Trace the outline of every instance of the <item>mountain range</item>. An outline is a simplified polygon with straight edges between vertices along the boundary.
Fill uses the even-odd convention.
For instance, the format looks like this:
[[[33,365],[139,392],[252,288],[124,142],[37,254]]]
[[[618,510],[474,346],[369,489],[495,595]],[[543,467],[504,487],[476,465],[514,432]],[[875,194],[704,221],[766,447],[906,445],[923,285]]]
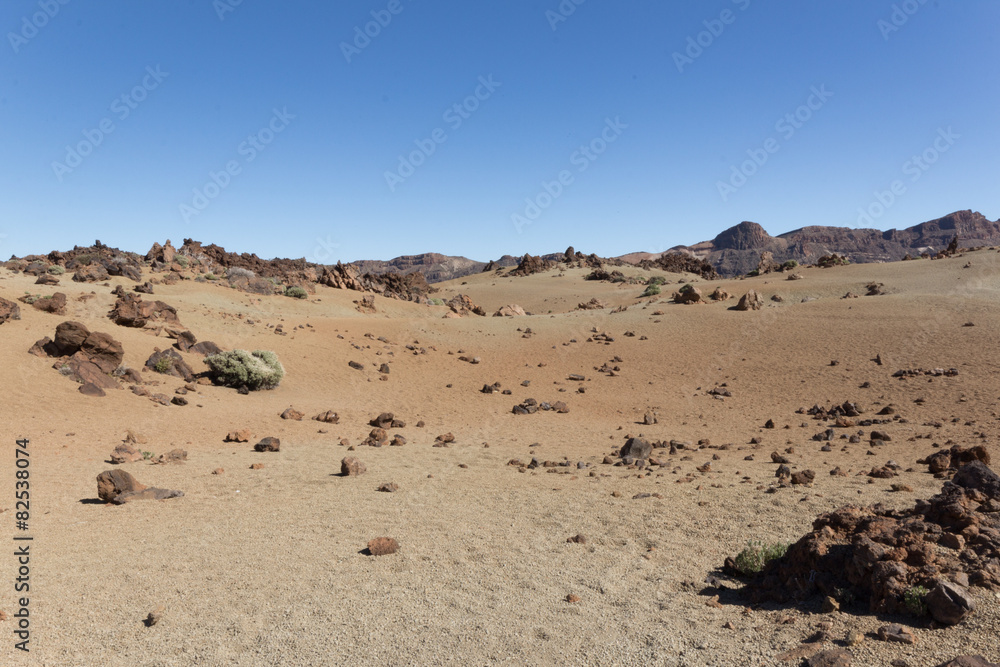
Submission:
[[[960,247],[1000,244],[1000,220],[991,221],[978,212],[963,210],[901,230],[857,229],[827,226],[808,226],[772,237],[759,223],[745,221],[718,234],[714,239],[687,246],[676,246],[663,253],[636,252],[609,259],[610,264],[622,263],[638,264],[641,260],[655,260],[665,254],[684,253],[706,260],[724,277],[745,274],[756,268],[762,252],[771,252],[778,263],[793,260],[803,264],[811,263],[820,257],[834,253],[845,256],[854,263],[899,261],[907,255],[914,256],[943,249],[958,235]],[[485,262],[433,253],[398,257],[388,261],[364,260],[353,263],[363,272],[373,274],[422,272],[430,284],[481,272],[489,265]],[[521,258],[506,255],[492,262],[492,268],[517,266]],[[544,260],[562,261],[564,252],[540,256]]]

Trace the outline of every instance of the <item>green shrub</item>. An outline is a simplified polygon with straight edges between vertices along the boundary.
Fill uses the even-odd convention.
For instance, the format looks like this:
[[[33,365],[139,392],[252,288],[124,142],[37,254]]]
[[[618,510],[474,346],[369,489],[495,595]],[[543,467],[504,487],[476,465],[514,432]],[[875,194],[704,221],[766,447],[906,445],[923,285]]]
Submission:
[[[746,548],[741,551],[735,558],[735,567],[741,573],[747,575],[759,573],[770,561],[784,556],[789,545],[782,543],[767,544],[756,540],[751,540]]]
[[[439,306],[443,306],[445,303],[443,299],[439,298],[430,298],[429,301],[430,305]]]
[[[290,286],[285,288],[284,293],[285,296],[300,299],[304,299],[308,297],[308,294],[304,288],[300,286]]]
[[[91,264],[95,257],[95,255],[90,253],[86,253],[77,256],[73,260],[74,264],[78,266],[86,266]]]
[[[172,358],[168,357],[161,357],[155,364],[153,369],[157,372],[162,374],[167,373],[172,369],[174,363]]]
[[[928,589],[922,586],[914,586],[907,589],[904,593],[903,597],[905,606],[910,613],[917,616],[924,616],[928,614],[928,608],[924,600],[925,596],[929,593]]]
[[[798,262],[795,260],[788,260],[782,264],[782,270],[789,270],[798,267]]]
[[[652,276],[647,282],[648,285],[653,286],[657,286],[665,284],[667,282],[665,277],[661,276]]]
[[[61,275],[65,273],[65,268],[59,265],[53,265],[48,268],[48,272],[54,275]]]
[[[189,264],[188,258],[183,256],[176,256],[175,261],[183,268],[187,268]]]
[[[276,355],[270,351],[260,351],[234,350],[213,355],[207,356],[205,360],[216,380],[227,386],[238,387],[245,385],[251,390],[271,389],[278,386],[285,372]]]
[[[218,277],[213,273],[207,273],[205,276],[206,280],[213,281],[219,280],[218,279]]]
[[[747,274],[748,277],[755,277],[760,275],[759,270],[755,269],[754,269]]]
[[[659,286],[654,284],[650,284],[646,289],[641,296],[644,297],[648,297],[658,295],[662,292]]]

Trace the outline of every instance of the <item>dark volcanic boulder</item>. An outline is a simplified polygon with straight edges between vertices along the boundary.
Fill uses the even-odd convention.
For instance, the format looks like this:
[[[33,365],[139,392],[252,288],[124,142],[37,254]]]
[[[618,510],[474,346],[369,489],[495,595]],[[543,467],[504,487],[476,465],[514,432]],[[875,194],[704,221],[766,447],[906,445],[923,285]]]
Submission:
[[[65,294],[60,292],[56,292],[52,296],[38,299],[32,303],[33,308],[47,313],[59,315],[64,315],[67,298]]]
[[[9,320],[21,320],[20,309],[17,303],[1,298],[0,299],[0,324],[2,324]]]
[[[959,623],[971,612],[975,609],[975,605],[967,590],[963,587],[951,582],[942,581],[924,597],[924,601],[931,616],[940,623],[947,625],[953,625]]]
[[[161,301],[143,301],[139,295],[134,293],[127,293],[118,298],[112,310],[108,313],[108,317],[121,326],[140,328],[153,321],[161,321],[167,324],[179,325],[176,308]]]
[[[106,502],[112,502],[119,494],[140,491],[148,487],[140,483],[129,473],[120,469],[115,469],[103,472],[97,476],[98,497]]]
[[[188,382],[194,380],[194,375],[193,371],[187,364],[178,352],[170,348],[161,351],[157,350],[147,359],[145,366],[151,370],[168,375],[181,378]]]
[[[91,362],[100,368],[103,373],[112,373],[122,362],[124,354],[122,345],[108,334],[101,332],[91,332],[83,342],[80,352]]]
[[[739,311],[760,310],[764,305],[763,297],[754,290],[750,290],[742,297],[734,308],[734,309]]]
[[[989,462],[988,457],[985,461],[977,460],[963,466],[951,481],[960,487],[980,491],[988,497],[1000,501],[1000,477],[985,464]]]
[[[621,457],[639,460],[648,459],[652,451],[652,447],[650,443],[640,438],[633,437],[628,439],[626,443],[622,448],[620,452]]]
[[[99,282],[108,280],[110,276],[106,268],[100,264],[94,264],[82,267],[77,270],[72,277],[73,282]]]
[[[206,356],[217,354],[223,351],[218,345],[210,341],[202,341],[195,344],[188,349],[190,350],[188,351]]]
[[[55,337],[53,342],[56,350],[59,355],[71,355],[79,351],[90,332],[84,324],[73,321],[68,321],[60,324],[56,327]]]

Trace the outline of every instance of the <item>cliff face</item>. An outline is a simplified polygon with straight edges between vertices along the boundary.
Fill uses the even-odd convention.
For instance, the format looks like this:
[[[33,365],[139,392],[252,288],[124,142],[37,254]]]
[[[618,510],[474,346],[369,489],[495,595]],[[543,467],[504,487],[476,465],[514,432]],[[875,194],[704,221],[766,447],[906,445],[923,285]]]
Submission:
[[[792,259],[800,263],[811,263],[821,256],[833,253],[847,256],[854,263],[898,261],[908,254],[916,256],[925,251],[943,250],[957,234],[960,247],[1000,244],[1000,221],[991,221],[977,211],[960,211],[901,230],[850,229],[841,227],[809,226],[772,237],[758,223],[744,222],[719,234],[715,239],[692,246],[672,249],[693,254],[708,261],[724,276],[741,275],[755,269],[762,251],[772,252],[776,261],[781,263]]]

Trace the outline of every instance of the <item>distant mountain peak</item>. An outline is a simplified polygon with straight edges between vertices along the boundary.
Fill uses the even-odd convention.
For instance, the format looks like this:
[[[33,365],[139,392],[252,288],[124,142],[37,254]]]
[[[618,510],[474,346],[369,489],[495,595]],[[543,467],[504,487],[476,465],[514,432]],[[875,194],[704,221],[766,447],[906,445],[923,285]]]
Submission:
[[[744,221],[718,234],[713,241],[714,248],[718,250],[726,249],[739,250],[752,250],[765,248],[774,240],[763,227],[755,222]]]

